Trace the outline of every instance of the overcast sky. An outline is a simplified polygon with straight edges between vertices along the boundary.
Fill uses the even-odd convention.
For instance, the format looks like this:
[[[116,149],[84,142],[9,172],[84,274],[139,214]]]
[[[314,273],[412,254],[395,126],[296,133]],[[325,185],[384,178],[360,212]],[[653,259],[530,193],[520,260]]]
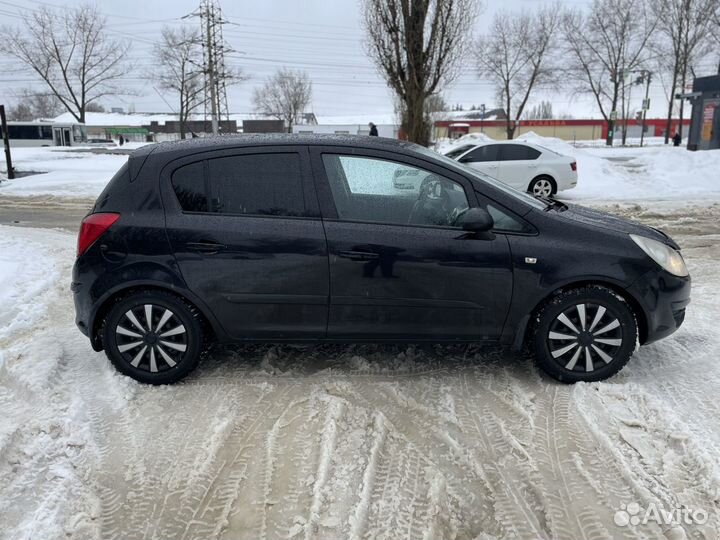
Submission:
[[[317,115],[342,115],[392,112],[392,102],[388,89],[364,51],[364,35],[359,0],[220,0],[224,15],[231,22],[224,27],[225,40],[238,52],[227,57],[227,64],[241,68],[251,79],[228,91],[230,112],[252,112],[251,90],[282,66],[308,71],[313,83],[312,108]],[[130,59],[137,67],[136,73],[123,79],[123,84],[141,94],[137,96],[118,96],[102,100],[104,106],[134,107],[137,112],[170,112],[175,106],[175,96],[166,96],[169,106],[142,73],[152,68],[151,49],[163,25],[199,25],[199,19],[180,19],[197,8],[198,0],[100,0],[96,3],[107,19],[107,30],[113,37],[131,42]],[[448,103],[485,104],[489,108],[495,105],[497,100],[491,84],[478,78],[472,63],[468,63],[459,79],[443,92]],[[19,70],[19,64],[0,56],[0,101],[9,101],[22,88],[34,86],[32,74]],[[555,93],[549,96],[538,94],[532,102],[551,97],[555,113],[568,113],[576,117],[599,116],[589,98]],[[70,6],[81,2],[74,0],[0,0],[0,17],[4,22],[19,23],[18,13],[43,6]],[[485,0],[484,9],[477,22],[476,34],[483,33],[497,9],[528,10],[540,4],[542,0]],[[651,93],[654,114],[662,116],[663,88],[656,83]],[[581,8],[588,6],[591,0],[562,0],[564,5]]]

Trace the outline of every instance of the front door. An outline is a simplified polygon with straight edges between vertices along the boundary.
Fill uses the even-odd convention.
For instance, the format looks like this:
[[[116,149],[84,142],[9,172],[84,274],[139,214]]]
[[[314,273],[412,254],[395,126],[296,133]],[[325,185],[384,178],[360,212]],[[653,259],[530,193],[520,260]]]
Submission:
[[[458,218],[471,205],[476,205],[476,198],[467,179],[431,164],[410,158],[398,162],[396,155],[378,151],[343,151],[336,148],[317,149],[313,151],[313,167],[320,197],[328,245],[331,291],[327,337],[362,339],[491,339],[499,337],[510,302],[512,283],[511,261],[507,239],[500,233],[492,239],[482,239],[464,232],[457,224]],[[395,179],[406,177],[420,181],[399,183]]]
[[[528,146],[520,144],[502,144],[500,151],[500,159],[498,179],[511,186],[522,191],[527,190],[532,179],[535,178],[538,164],[536,159],[540,156],[540,152]]]
[[[314,339],[325,337],[329,294],[328,261],[325,236],[310,175],[306,147],[291,146],[271,149],[248,149],[218,152],[187,158],[173,164],[172,172],[163,173],[162,183],[168,235],[180,270],[189,289],[203,299],[232,338]]]
[[[501,145],[497,144],[488,144],[476,148],[463,156],[459,161],[494,178],[499,179],[499,150]]]

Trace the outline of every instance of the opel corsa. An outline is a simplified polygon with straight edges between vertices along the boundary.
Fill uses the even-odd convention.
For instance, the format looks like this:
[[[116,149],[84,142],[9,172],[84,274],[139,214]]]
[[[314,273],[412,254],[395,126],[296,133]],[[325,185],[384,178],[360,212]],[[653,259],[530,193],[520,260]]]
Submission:
[[[668,336],[682,324],[690,297],[690,278],[677,244],[658,230],[581,207],[523,194],[481,173],[417,145],[388,139],[346,136],[284,135],[210,138],[146,146],[136,150],[109,183],[81,225],[72,282],[77,324],[96,350],[103,350],[118,370],[144,383],[161,384],[177,381],[196,368],[203,351],[211,342],[495,342],[517,349],[528,345],[540,367],[550,376],[566,382],[602,380],[618,372],[627,363],[636,347]]]

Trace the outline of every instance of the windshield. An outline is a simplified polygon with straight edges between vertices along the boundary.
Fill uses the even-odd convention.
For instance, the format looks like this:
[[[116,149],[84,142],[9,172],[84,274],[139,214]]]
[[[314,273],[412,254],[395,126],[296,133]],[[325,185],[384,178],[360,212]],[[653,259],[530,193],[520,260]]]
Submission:
[[[492,185],[495,188],[516,199],[528,204],[538,209],[546,209],[549,205],[541,200],[523,191],[517,190],[486,174],[468,166],[462,164],[448,157],[448,154],[443,155],[418,145],[414,148],[425,155],[445,162],[456,167],[461,166],[463,170],[475,179],[483,183]]]
[[[463,145],[453,149],[445,153],[444,155],[451,159],[455,159],[467,151],[474,147],[474,145]]]

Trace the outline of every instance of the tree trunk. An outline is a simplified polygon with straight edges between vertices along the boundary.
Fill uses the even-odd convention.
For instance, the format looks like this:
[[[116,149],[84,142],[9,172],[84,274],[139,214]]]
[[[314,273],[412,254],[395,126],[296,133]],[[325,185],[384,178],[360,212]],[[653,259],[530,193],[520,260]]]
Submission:
[[[679,119],[678,132],[682,140],[683,134],[683,127],[684,105],[684,99],[681,99],[679,109]],[[687,67],[686,65],[682,75],[682,81],[681,92],[684,93],[685,91],[686,80],[687,76],[686,75]]]
[[[674,66],[674,70],[672,83],[671,88],[666,125],[664,141],[664,145],[669,143],[671,127],[672,127],[672,115],[675,97],[674,97],[677,86],[677,75],[678,77],[677,61]]]
[[[429,131],[424,111],[424,97],[420,91],[407,97],[405,105],[407,109],[406,114],[406,133],[409,141],[425,146],[429,146]]]

